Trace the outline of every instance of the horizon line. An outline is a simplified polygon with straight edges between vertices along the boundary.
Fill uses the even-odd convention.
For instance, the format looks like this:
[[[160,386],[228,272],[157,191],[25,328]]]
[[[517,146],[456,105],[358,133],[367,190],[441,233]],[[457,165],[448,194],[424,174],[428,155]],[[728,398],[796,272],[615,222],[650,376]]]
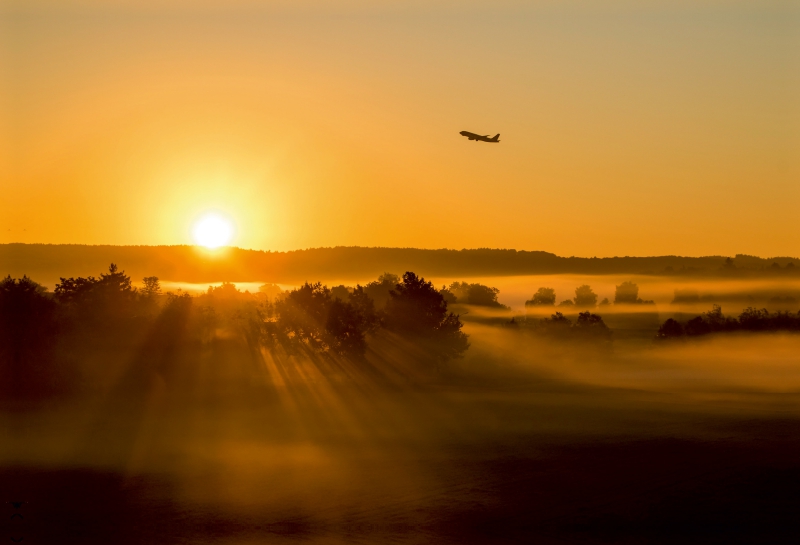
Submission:
[[[0,247],[5,246],[57,246],[103,248],[191,248],[203,251],[218,252],[228,250],[237,250],[247,252],[286,254],[290,253],[320,250],[349,249],[378,250],[410,250],[430,252],[444,251],[457,252],[479,251],[483,250],[522,253],[539,253],[546,254],[563,259],[618,259],[633,258],[637,259],[670,257],[699,259],[706,258],[727,258],[748,257],[766,260],[773,259],[791,259],[800,260],[797,256],[779,255],[764,257],[758,255],[739,253],[732,255],[717,254],[695,255],[664,254],[658,255],[633,255],[593,256],[567,256],[544,250],[520,250],[513,248],[500,248],[481,247],[457,249],[453,248],[423,248],[408,246],[349,246],[345,245],[308,247],[291,250],[265,250],[232,246],[222,246],[214,249],[192,244],[160,244],[156,245],[140,244],[97,244],[75,243],[39,243],[9,242],[7,243],[0,243]]]

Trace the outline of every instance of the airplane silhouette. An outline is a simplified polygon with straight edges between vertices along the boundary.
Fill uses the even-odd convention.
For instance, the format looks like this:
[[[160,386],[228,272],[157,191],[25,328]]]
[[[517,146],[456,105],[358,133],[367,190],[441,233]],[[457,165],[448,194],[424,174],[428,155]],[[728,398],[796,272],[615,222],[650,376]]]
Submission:
[[[500,134],[499,133],[490,139],[489,135],[480,135],[466,131],[461,131],[459,134],[466,137],[470,140],[480,141],[492,143],[499,143],[499,138]]]

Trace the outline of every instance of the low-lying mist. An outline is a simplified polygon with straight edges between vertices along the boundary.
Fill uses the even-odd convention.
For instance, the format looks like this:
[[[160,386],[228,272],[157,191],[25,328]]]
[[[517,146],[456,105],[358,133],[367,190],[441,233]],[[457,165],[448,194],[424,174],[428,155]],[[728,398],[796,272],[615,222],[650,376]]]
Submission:
[[[643,277],[536,277],[493,279],[437,279],[431,287],[421,278],[388,275],[353,287],[334,284],[239,289],[230,284],[171,293],[152,278],[136,291],[115,268],[92,282],[63,283],[55,295],[27,284],[4,285],[4,372],[2,425],[8,439],[0,444],[0,484],[4,497],[21,502],[27,525],[3,528],[34,543],[79,538],[86,543],[427,542],[743,542],[799,535],[796,523],[800,400],[799,335],[790,331],[753,332],[728,326],[699,335],[658,335],[666,319],[718,321],[702,295],[794,293],[791,286],[744,283],[679,285]],[[698,291],[697,310],[671,303],[677,289]],[[555,290],[555,304],[525,305],[541,286]],[[637,284],[634,303],[613,304],[623,281]],[[598,300],[590,307],[575,293],[578,286],[590,286]],[[722,309],[730,325],[741,310],[733,305]],[[464,298],[489,294],[489,305],[477,305]]]

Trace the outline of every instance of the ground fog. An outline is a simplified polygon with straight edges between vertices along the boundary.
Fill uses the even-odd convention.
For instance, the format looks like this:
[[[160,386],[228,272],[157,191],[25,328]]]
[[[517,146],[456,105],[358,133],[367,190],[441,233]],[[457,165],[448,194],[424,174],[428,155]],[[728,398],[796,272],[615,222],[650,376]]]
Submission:
[[[115,335],[99,321],[61,334],[47,360],[60,367],[40,371],[59,380],[30,396],[9,396],[0,415],[5,440],[0,443],[0,487],[9,516],[16,511],[25,519],[4,522],[3,533],[29,542],[134,543],[511,543],[676,543],[793,542],[800,534],[796,517],[800,479],[800,336],[790,331],[711,333],[697,337],[657,338],[659,327],[669,317],[688,318],[711,310],[704,297],[792,297],[794,285],[676,283],[639,277],[529,277],[465,279],[499,289],[496,300],[507,308],[453,302],[447,309],[460,314],[469,347],[455,357],[431,357],[430,343],[387,326],[367,330],[363,352],[355,354],[290,343],[269,328],[254,330],[253,321],[280,324],[266,311],[289,286],[282,286],[256,305],[232,286],[194,296],[162,296],[147,320],[125,322],[126,334]],[[615,288],[627,280],[638,284],[640,298],[656,302],[614,306]],[[587,309],[556,305],[589,284],[599,297],[597,305]],[[540,286],[555,288],[555,306],[524,306]],[[698,291],[697,309],[672,303],[676,289]],[[462,279],[434,279],[436,290]],[[734,316],[743,309],[732,305],[721,310]],[[569,326],[551,319],[561,311]]]

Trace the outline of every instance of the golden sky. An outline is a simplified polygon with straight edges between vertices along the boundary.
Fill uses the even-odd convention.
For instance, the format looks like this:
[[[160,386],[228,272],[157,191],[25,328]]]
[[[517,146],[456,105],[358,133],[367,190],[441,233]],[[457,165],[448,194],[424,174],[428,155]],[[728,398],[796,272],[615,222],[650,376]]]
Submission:
[[[337,245],[514,248],[586,256],[677,254],[800,255],[800,9],[792,2],[376,2],[136,1],[0,1],[0,242],[119,244],[192,244],[192,223],[211,210],[235,221],[234,246],[278,250]],[[500,145],[470,142],[457,133],[462,130],[501,136]]]

